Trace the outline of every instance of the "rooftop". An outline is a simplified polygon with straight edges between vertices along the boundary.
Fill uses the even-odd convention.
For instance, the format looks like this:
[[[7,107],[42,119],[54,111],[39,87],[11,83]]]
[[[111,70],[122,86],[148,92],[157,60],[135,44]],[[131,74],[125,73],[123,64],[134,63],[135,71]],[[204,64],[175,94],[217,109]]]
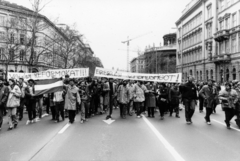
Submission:
[[[171,45],[167,45],[158,47],[152,47],[145,50],[145,54],[146,52],[159,51],[163,51],[172,50],[176,50],[177,48],[176,49],[176,44],[169,44]]]

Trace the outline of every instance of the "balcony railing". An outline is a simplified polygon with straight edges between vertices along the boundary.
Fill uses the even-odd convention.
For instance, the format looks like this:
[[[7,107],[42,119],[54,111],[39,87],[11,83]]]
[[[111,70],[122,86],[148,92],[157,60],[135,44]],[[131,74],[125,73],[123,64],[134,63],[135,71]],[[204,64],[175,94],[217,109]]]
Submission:
[[[221,30],[214,34],[214,37],[215,41],[219,42],[229,39],[229,30],[225,29],[226,30]]]
[[[217,55],[212,57],[213,62],[216,63],[227,63],[231,62],[231,55],[229,54],[225,54],[223,55]]]

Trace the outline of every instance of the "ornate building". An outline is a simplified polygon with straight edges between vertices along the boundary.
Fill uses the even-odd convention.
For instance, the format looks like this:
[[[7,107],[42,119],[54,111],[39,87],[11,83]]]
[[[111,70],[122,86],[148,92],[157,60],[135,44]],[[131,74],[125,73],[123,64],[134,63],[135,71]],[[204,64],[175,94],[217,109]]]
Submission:
[[[239,52],[239,48],[237,44],[239,40],[237,36],[239,23],[239,11],[240,5],[239,0],[192,0],[186,7],[182,13],[182,15],[176,23],[178,29],[177,36],[177,71],[183,73],[183,79],[186,80],[189,75],[193,75],[197,80],[202,81],[206,80],[210,78],[222,82],[238,78],[237,72],[238,66],[237,56]]]
[[[145,55],[145,73],[175,73],[176,71],[176,33],[171,33],[163,36],[164,42],[164,46],[156,47],[151,47],[145,50],[144,57]]]

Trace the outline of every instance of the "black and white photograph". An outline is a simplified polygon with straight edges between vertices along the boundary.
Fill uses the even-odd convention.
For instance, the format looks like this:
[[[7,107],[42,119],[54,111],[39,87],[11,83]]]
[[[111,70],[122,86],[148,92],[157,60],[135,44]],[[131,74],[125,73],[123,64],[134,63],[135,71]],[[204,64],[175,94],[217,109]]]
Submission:
[[[240,4],[240,0],[0,0],[0,157],[0,161],[240,161]]]

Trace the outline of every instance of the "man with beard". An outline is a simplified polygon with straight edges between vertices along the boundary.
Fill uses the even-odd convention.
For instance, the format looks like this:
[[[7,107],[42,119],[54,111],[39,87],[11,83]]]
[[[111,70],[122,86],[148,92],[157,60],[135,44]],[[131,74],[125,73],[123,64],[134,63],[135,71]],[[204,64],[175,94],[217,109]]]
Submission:
[[[204,97],[204,104],[206,108],[206,114],[205,119],[208,125],[211,125],[210,116],[212,114],[214,106],[214,98],[215,98],[217,94],[217,90],[216,89],[213,85],[213,80],[208,80],[208,85],[203,86],[199,93],[199,94],[203,99]]]
[[[120,105],[120,114],[121,118],[125,119],[126,117],[127,110],[127,106],[129,102],[129,89],[127,87],[127,82],[125,79],[122,84],[122,85],[119,86],[117,92],[117,99]]]
[[[2,127],[3,120],[5,109],[6,103],[8,98],[9,90],[3,83],[3,81],[4,80],[0,79],[0,131],[1,129],[1,125]]]
[[[182,94],[183,104],[185,107],[185,115],[187,124],[191,124],[192,122],[192,120],[191,119],[195,111],[195,107],[197,103],[197,89],[194,83],[192,82],[194,82],[194,78],[193,76],[189,76],[188,82],[182,85],[181,89],[180,87],[180,91]]]

